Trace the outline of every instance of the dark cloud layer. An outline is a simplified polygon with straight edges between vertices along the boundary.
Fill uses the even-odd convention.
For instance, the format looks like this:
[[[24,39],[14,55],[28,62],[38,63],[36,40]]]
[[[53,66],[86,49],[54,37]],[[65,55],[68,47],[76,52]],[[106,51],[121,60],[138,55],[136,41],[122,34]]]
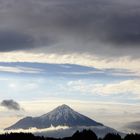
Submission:
[[[93,53],[101,55],[116,56],[126,56],[139,57],[140,45],[140,27],[139,29],[140,21],[140,2],[136,0],[132,2],[129,0],[120,0],[116,1],[108,0],[49,0],[23,0],[0,0],[0,16],[1,20],[0,29],[12,29],[16,32],[12,35],[7,33],[0,33],[0,51],[20,50],[33,48],[44,47],[40,51],[49,53],[50,52],[56,52],[58,53],[63,51],[63,53],[70,52],[82,52]],[[22,32],[26,32],[26,34],[18,34],[19,29]],[[55,40],[55,48],[52,41],[50,40]],[[77,43],[73,44],[73,40]],[[54,47],[47,47],[52,45]],[[49,41],[52,44],[48,44]],[[9,43],[5,42],[8,41]]]
[[[1,106],[5,107],[10,110],[13,110],[20,111],[21,109],[20,105],[15,101],[13,100],[4,100],[1,102]]]
[[[28,35],[26,35],[22,33],[15,32],[9,31],[0,31],[0,49],[2,52],[7,51],[18,50],[22,50],[29,49],[34,47],[34,43],[33,38]]]

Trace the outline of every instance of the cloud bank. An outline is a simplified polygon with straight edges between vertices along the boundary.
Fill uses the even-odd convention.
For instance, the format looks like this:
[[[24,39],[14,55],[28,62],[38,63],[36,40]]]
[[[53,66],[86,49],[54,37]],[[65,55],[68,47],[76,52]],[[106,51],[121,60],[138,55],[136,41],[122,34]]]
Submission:
[[[137,122],[133,122],[129,123],[125,126],[129,131],[133,132],[140,133],[140,121],[135,121]]]
[[[140,99],[140,90],[139,86],[140,84],[140,80],[124,80],[119,82],[105,83],[101,83],[97,82],[93,83],[89,83],[82,80],[77,80],[73,81],[69,81],[66,85],[66,86],[62,88],[64,90],[68,92],[68,91],[73,92],[78,92],[88,94],[86,93],[93,95],[99,95],[105,97],[109,97],[114,96],[115,98],[115,100],[117,100],[117,96],[127,97],[128,101],[129,99],[129,98],[135,101],[136,99]],[[113,97],[112,98],[113,100]]]
[[[0,16],[1,20],[0,29],[0,62],[41,62],[48,63],[66,63],[83,65],[90,66],[98,68],[125,68],[137,73],[138,76],[140,69],[140,58],[139,54],[140,50],[140,31],[139,27],[140,21],[138,17],[140,16],[140,2],[136,0],[132,2],[129,0],[118,1],[106,0],[70,0],[72,1],[66,0],[39,0],[41,1],[35,0],[5,0],[0,0]]]
[[[135,57],[139,58],[140,44],[140,31],[139,27],[140,21],[138,17],[140,16],[140,2],[136,0],[133,1],[133,3],[127,0],[119,1],[115,2],[111,0],[99,0],[101,1],[93,0],[58,0],[47,1],[41,0],[40,1],[34,0],[24,0],[26,1],[18,0],[8,0],[5,2],[4,0],[0,0],[1,5],[0,12],[0,17],[2,21],[0,28],[0,52],[6,52],[20,50],[26,50],[38,53],[38,51],[48,53],[85,53],[94,54],[102,56],[116,57],[125,56]]]
[[[112,132],[112,133],[116,133],[117,131],[111,128],[104,126],[93,126],[89,127],[83,126],[76,127],[60,126],[56,126],[58,127],[51,126],[51,127],[43,129],[32,128],[24,130],[24,129],[11,130],[7,131],[8,130],[2,131],[0,131],[0,133],[21,133],[19,132],[28,133],[32,133],[38,136],[40,135],[41,136],[43,135],[44,136],[58,138],[69,137],[73,135],[77,130],[82,131],[84,129],[90,129],[96,133],[98,137],[104,137],[107,133]],[[125,134],[121,133],[119,134],[123,134],[123,135]]]

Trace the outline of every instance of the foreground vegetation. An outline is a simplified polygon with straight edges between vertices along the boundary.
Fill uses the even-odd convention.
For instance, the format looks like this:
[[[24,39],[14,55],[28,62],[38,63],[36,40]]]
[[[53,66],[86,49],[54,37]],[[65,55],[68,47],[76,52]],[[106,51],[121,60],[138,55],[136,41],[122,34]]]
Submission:
[[[120,138],[122,137],[118,134],[109,134],[111,133],[107,134],[104,138],[97,138],[96,134],[93,131],[89,130],[84,130],[81,132],[77,131],[72,137],[62,138],[56,139],[58,138],[48,138],[41,136],[43,137],[37,136],[32,135],[34,134],[28,133],[16,133],[4,134],[0,135],[0,140],[140,140],[140,134],[127,134],[124,138]]]

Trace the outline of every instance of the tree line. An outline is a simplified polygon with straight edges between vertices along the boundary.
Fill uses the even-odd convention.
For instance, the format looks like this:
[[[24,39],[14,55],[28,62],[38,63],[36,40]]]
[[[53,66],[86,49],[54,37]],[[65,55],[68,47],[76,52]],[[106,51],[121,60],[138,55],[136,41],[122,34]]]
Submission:
[[[33,134],[29,133],[11,133],[7,134],[9,133],[1,134],[0,136],[0,140],[140,140],[140,134],[128,134],[123,138],[118,134],[110,134],[112,133],[107,134],[104,138],[98,138],[94,132],[90,130],[84,130],[81,132],[78,131],[71,136],[72,137],[60,138],[52,138],[40,136],[34,136]]]

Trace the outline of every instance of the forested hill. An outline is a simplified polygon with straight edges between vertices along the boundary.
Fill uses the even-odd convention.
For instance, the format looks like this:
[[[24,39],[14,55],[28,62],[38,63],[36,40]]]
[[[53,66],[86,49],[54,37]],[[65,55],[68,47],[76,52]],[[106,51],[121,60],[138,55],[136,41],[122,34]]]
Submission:
[[[103,138],[97,138],[96,134],[93,131],[89,130],[84,130],[81,132],[77,131],[74,135],[73,133],[73,136],[65,138],[58,138],[60,139],[53,138],[49,138],[37,136],[32,135],[34,134],[28,133],[18,133],[2,134],[0,136],[0,140],[140,140],[140,134],[129,134],[127,135],[123,138],[121,138],[121,136],[117,134],[108,134]]]

